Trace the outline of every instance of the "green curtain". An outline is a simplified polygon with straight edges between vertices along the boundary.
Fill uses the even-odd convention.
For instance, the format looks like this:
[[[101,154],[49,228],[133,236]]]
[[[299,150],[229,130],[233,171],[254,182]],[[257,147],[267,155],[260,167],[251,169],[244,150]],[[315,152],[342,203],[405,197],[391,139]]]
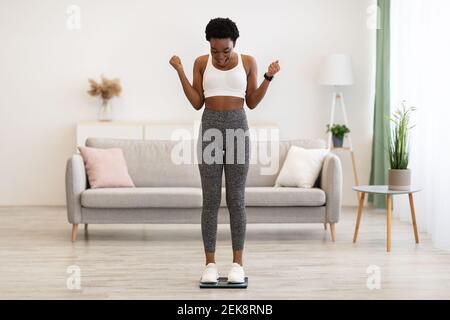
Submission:
[[[378,7],[379,13],[376,44],[376,85],[374,115],[372,154],[370,181],[370,185],[386,185],[388,180],[389,158],[388,159],[387,148],[389,131],[389,120],[385,118],[390,115],[390,19],[390,0],[378,0]],[[386,195],[369,194],[368,200],[377,208],[386,208]]]

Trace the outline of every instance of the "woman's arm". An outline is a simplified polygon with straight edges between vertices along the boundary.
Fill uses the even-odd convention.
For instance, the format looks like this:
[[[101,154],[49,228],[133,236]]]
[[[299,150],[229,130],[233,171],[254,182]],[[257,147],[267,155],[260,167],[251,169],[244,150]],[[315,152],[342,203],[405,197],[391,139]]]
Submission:
[[[201,109],[204,103],[204,99],[202,83],[202,75],[200,71],[200,58],[195,59],[193,74],[193,85],[191,85],[185,74],[180,58],[177,56],[173,56],[169,62],[174,68],[176,70],[182,85],[185,94],[187,98],[193,107],[197,110]]]
[[[257,67],[256,60],[252,57],[248,55],[249,69],[249,73],[247,77],[247,81],[246,100],[247,105],[250,109],[254,109],[258,105],[265,95],[271,81],[264,79],[260,86],[257,88]],[[269,77],[275,75],[280,69],[278,60],[271,63],[268,69],[267,74]]]

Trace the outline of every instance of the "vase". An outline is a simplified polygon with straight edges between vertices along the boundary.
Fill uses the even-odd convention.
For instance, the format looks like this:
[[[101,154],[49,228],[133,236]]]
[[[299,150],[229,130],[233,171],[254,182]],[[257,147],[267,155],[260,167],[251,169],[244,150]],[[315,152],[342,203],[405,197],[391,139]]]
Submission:
[[[388,181],[390,190],[399,191],[406,191],[410,189],[411,185],[411,170],[409,169],[400,170],[396,169],[389,169]]]
[[[109,100],[103,100],[99,112],[98,117],[99,121],[112,121],[113,119],[113,114],[112,109],[109,103]]]

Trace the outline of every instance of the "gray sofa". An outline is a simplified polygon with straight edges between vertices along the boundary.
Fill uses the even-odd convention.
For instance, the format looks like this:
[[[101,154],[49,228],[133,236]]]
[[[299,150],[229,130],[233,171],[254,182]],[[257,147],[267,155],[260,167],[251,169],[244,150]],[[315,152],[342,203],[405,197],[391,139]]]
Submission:
[[[127,164],[129,173],[135,184],[136,188],[90,188],[82,158],[77,152],[66,161],[66,195],[68,220],[72,227],[72,241],[75,241],[79,224],[104,224],[127,223],[200,223],[202,204],[201,182],[197,164],[194,160],[189,164],[177,164],[171,161],[171,150],[179,141],[163,140],[137,140],[102,138],[88,138],[85,143],[87,147],[106,148],[117,147],[122,148]],[[335,224],[339,221],[341,206],[342,172],[340,160],[337,156],[331,153],[326,157],[319,177],[314,187],[310,189],[279,187],[274,187],[276,178],[291,145],[307,148],[325,148],[325,142],[321,140],[284,140],[277,145],[279,153],[271,158],[272,164],[278,164],[277,172],[263,173],[263,168],[267,169],[268,165],[252,159],[247,179],[245,199],[248,223],[321,223],[326,227],[330,224],[331,240],[335,241]],[[219,210],[219,223],[227,223],[229,220],[225,197],[225,188],[223,187],[221,206]],[[257,150],[263,142],[252,142],[252,149]],[[190,141],[195,147],[195,140]],[[225,185],[223,176],[222,186]]]

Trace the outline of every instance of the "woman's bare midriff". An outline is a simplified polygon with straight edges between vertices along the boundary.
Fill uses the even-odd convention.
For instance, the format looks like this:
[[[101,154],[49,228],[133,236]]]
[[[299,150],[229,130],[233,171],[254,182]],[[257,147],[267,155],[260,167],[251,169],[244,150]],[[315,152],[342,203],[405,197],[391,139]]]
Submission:
[[[244,99],[242,98],[230,96],[216,96],[212,97],[209,97],[205,99],[205,107],[216,111],[228,111],[236,109],[243,108],[244,104]]]

